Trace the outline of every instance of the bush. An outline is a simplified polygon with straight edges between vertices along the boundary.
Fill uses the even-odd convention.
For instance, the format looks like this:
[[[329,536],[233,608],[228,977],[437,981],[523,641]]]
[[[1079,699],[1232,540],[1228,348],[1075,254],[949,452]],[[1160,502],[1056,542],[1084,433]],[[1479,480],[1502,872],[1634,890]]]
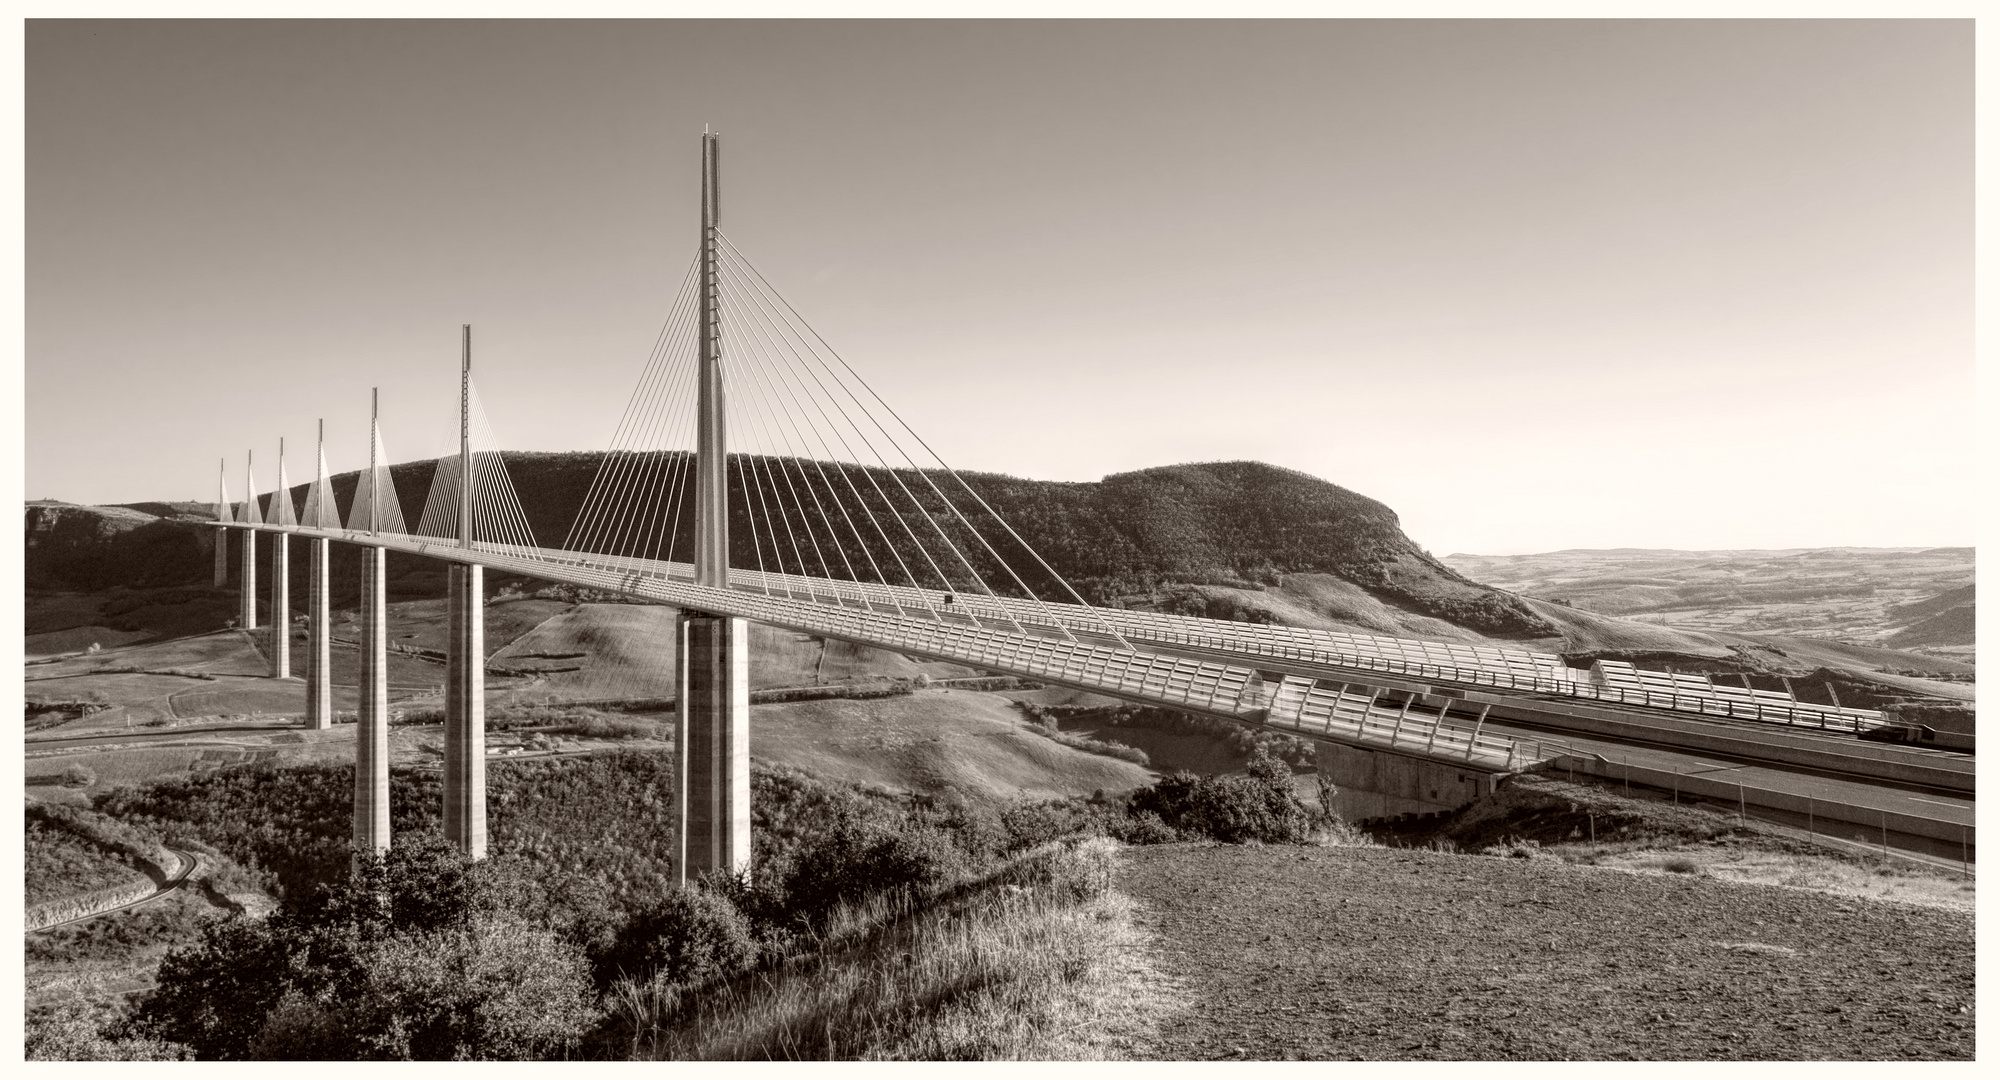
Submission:
[[[947,833],[934,827],[920,826],[892,831],[869,826],[852,815],[846,815],[800,854],[784,884],[783,892],[788,913],[794,921],[812,927],[821,927],[836,908],[882,894],[920,897],[948,883],[963,867],[963,857]]]
[[[237,917],[209,925],[196,945],[170,952],[161,965],[155,990],[144,999],[129,1033],[184,1043],[201,1059],[516,1059],[561,1055],[577,1045],[596,1017],[583,950],[555,930],[529,920],[547,920],[547,897],[537,884],[494,862],[474,864],[434,833],[403,834],[387,855],[361,854],[349,878],[302,901],[294,898],[263,923]]]
[[[1248,776],[1199,777],[1187,772],[1176,773],[1135,794],[1128,809],[1133,812],[1151,812],[1172,829],[1229,843],[1255,842],[1294,843],[1307,839],[1312,817],[1293,792],[1289,767],[1260,749],[1251,757]]]
[[[115,1029],[119,1021],[116,1009],[107,1002],[87,1002],[36,1006],[28,1009],[24,1034],[25,1059],[36,1061],[142,1061],[189,1060],[193,1056],[186,1047],[149,1037],[113,1037],[105,1033],[107,1029]]]
[[[1035,848],[1063,838],[1087,832],[1101,826],[1104,815],[1093,811],[1091,804],[1067,799],[1038,800],[1018,799],[1000,811],[1000,821],[1005,837],[1005,850],[1010,853]]]
[[[1018,859],[996,876],[996,882],[1039,892],[1052,899],[1065,904],[1093,899],[1109,890],[1115,862],[1115,846],[1102,836],[1082,840],[1048,844]]]
[[[309,985],[293,985],[276,1005],[250,1049],[249,1057],[267,1060],[332,1059],[367,1060],[538,1060],[561,1056],[578,1045],[597,1016],[586,965],[578,951],[555,935],[511,914],[481,913],[461,927],[395,935],[366,948],[348,976],[316,993]]]
[[[755,962],[759,950],[747,919],[726,896],[707,889],[681,887],[670,891],[649,907],[641,911],[618,933],[614,945],[597,959],[599,985],[607,985],[619,975],[637,981],[694,986],[742,970]]]
[[[61,775],[61,784],[66,787],[77,788],[87,787],[96,782],[97,776],[92,770],[80,763],[73,763],[64,769]]]
[[[1148,768],[1151,763],[1147,754],[1140,749],[1112,741],[1101,740],[1079,733],[1062,731],[1052,717],[1031,712],[1028,730],[1058,743],[1080,751],[1118,758]]]
[[[1127,844],[1142,845],[1174,842],[1184,838],[1180,832],[1167,824],[1155,811],[1142,810],[1129,810],[1125,818],[1113,822],[1109,831],[1111,837]]]

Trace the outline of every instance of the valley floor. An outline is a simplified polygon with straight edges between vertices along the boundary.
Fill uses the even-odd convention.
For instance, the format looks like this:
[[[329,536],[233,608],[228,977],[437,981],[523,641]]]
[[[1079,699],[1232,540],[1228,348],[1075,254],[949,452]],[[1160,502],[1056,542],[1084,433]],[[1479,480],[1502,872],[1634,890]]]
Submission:
[[[1974,1053],[1974,966],[1972,912],[1839,897],[1796,888],[1568,864],[1558,859],[1481,857],[1411,849],[1173,845],[1127,848],[1116,887],[1135,899],[1151,965],[1168,976],[1180,1001],[1129,1053],[1144,1059],[1644,1059],[1971,1059]]]

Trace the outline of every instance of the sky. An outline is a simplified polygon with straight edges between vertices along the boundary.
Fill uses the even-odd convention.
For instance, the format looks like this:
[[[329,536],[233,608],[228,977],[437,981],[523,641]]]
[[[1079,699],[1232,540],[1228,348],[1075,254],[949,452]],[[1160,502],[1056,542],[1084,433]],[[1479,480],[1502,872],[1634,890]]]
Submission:
[[[1437,555],[1612,547],[1705,548],[1970,545],[1974,541],[1973,36],[1970,21],[1432,22],[28,22],[25,55],[25,495],[87,503],[212,498],[220,457],[239,496],[246,448],[267,490],[280,436],[300,483],[320,418],[335,471],[366,464],[369,388],[382,387],[384,439],[398,461],[453,451],[460,323],[473,323],[479,386],[496,435],[515,449],[601,449],[608,444],[697,240],[700,131],[722,133],[724,230],[811,324],[955,467],[1074,482],[1172,462],[1256,459],[1310,473],[1387,503],[1413,539]]]

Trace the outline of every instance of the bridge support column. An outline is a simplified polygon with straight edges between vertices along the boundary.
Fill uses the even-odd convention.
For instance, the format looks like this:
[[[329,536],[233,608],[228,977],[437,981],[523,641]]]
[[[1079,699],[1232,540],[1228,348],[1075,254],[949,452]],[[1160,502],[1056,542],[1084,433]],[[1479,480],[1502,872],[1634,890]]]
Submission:
[[[330,687],[330,608],[328,596],[330,541],[324,538],[312,538],[309,549],[308,622],[306,728],[328,731],[333,725]]]
[[[226,587],[228,580],[228,537],[230,530],[218,527],[214,529],[215,543],[213,574],[213,587],[219,589]]]
[[[678,877],[685,882],[714,869],[740,874],[750,865],[748,630],[744,619],[683,612],[678,619],[675,742],[681,856]]]
[[[390,845],[388,722],[389,718],[386,652],[386,549],[374,547],[364,547],[361,604],[361,671],[357,717],[355,777],[352,842],[356,851],[385,851]]]
[[[446,837],[473,859],[484,859],[487,847],[484,730],[483,566],[454,564],[450,570],[449,637],[447,660],[444,773],[444,825]]]
[[[275,534],[271,563],[269,647],[270,676],[274,678],[290,678],[290,633],[288,533]]]
[[[243,630],[254,630],[257,626],[257,574],[256,565],[257,531],[245,528],[242,532],[241,561],[241,572],[239,585],[240,605],[239,625]]]

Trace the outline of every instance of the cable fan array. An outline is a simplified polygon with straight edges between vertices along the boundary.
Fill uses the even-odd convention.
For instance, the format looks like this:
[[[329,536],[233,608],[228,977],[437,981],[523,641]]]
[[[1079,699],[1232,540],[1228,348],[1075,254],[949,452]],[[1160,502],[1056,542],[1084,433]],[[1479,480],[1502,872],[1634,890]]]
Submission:
[[[525,513],[505,468],[501,454],[475,384],[468,384],[470,421],[471,537],[474,547],[508,549],[517,554],[539,557]],[[459,538],[460,493],[466,472],[459,454],[438,459],[416,534],[450,540]]]
[[[800,579],[898,585],[890,603],[904,616],[956,621],[1026,633],[1005,605],[979,605],[983,615],[958,602],[960,597],[1013,597],[1044,606],[1043,593],[1082,603],[1082,599],[790,306],[727,237],[718,234],[718,288],[728,437],[730,564],[740,586],[797,596],[788,583]],[[686,275],[564,546],[568,551],[664,565],[659,571],[683,579],[691,573],[698,358],[699,257]],[[866,603],[841,596],[831,603]]]
[[[372,428],[371,460],[375,463],[372,470],[363,470],[359,476],[348,516],[347,528],[354,531],[393,533],[407,533],[407,528],[388,463],[389,457],[378,426]]]

